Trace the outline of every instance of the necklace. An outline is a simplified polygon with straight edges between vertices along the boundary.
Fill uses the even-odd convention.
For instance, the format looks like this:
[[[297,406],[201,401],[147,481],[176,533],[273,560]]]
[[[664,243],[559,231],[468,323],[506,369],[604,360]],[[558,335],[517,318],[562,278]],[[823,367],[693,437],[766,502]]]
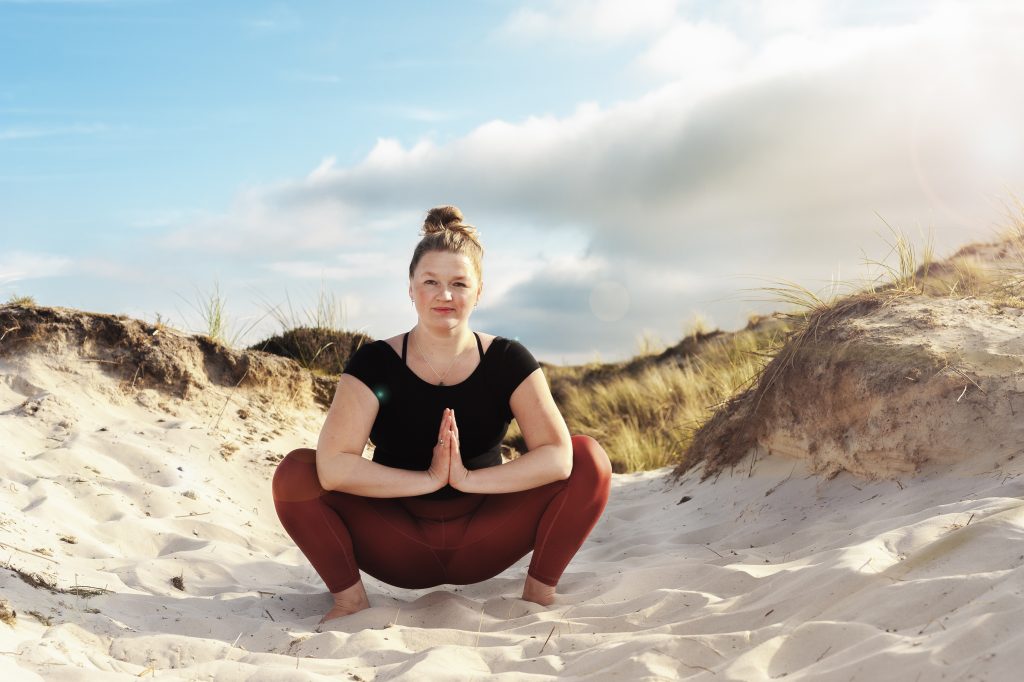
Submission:
[[[444,379],[450,371],[456,362],[466,350],[465,348],[457,354],[447,368],[444,373],[438,373],[437,371],[430,362],[419,349],[419,345],[417,342],[416,352],[432,371],[438,379],[438,386],[444,386]]]

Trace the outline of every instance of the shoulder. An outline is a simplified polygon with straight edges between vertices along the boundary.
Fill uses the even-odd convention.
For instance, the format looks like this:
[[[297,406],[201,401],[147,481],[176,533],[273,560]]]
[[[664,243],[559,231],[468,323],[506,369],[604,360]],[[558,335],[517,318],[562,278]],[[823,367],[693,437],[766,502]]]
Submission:
[[[540,365],[531,352],[518,340],[500,336],[490,336],[490,346],[485,344],[486,357],[490,358],[497,371],[502,377],[505,383],[513,388],[517,385],[528,375],[540,367]]]
[[[518,338],[509,338],[501,336],[489,335],[486,338],[481,332],[481,338],[485,353],[493,346],[496,355],[506,356],[510,355],[515,356],[532,355],[528,349],[520,342]]]
[[[380,346],[381,350],[385,350],[388,348],[399,357],[401,357],[403,342],[406,333],[402,333],[376,342]]]
[[[350,362],[357,357],[364,358],[377,358],[382,356],[388,349],[388,343],[383,340],[377,340],[362,344],[350,357]]]
[[[517,339],[512,339],[498,335],[475,331],[474,333],[479,336],[485,357],[494,360],[500,360],[506,357],[509,352],[517,353],[528,352]]]
[[[375,378],[383,364],[387,359],[387,354],[392,353],[387,342],[379,340],[361,345],[347,360],[343,373],[353,375],[363,380]]]
[[[495,340],[501,338],[495,335],[483,332],[474,332],[479,336],[484,353],[486,354]]]

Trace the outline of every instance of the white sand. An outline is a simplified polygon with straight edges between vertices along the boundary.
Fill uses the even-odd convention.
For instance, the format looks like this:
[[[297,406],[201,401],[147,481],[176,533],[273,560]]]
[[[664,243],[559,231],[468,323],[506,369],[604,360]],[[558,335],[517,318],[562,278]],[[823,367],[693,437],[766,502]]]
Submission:
[[[549,609],[519,599],[528,557],[495,579],[471,586],[404,591],[364,578],[373,606],[318,634],[314,628],[330,602],[320,580],[279,526],[270,497],[271,456],[315,443],[323,413],[262,408],[241,392],[207,389],[186,403],[149,391],[126,393],[95,364],[72,357],[25,356],[0,360],[0,430],[4,434],[0,474],[0,595],[18,614],[13,625],[0,624],[0,680],[206,680],[398,680],[545,679],[654,680],[690,677],[709,680],[1010,680],[1024,668],[1024,478],[1024,457],[988,458],[986,467],[949,465],[893,480],[870,482],[843,472],[830,480],[808,473],[808,461],[775,455],[701,483],[696,472],[669,486],[664,471],[616,476],[606,513],[562,579],[557,605]],[[28,585],[12,569],[41,575],[64,591],[82,585],[107,590],[95,596],[77,596]],[[177,575],[184,580],[184,592],[170,584]]]

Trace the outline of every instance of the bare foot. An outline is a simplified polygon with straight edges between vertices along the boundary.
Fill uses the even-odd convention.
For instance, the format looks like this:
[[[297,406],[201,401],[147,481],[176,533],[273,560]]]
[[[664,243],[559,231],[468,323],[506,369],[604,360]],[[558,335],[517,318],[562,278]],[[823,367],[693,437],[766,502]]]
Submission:
[[[352,614],[367,608],[370,606],[362,581],[358,580],[354,585],[340,592],[332,593],[334,605],[320,621],[319,626],[332,619]]]
[[[528,575],[525,581],[522,598],[545,606],[549,606],[554,602],[556,593],[556,588],[545,584]]]

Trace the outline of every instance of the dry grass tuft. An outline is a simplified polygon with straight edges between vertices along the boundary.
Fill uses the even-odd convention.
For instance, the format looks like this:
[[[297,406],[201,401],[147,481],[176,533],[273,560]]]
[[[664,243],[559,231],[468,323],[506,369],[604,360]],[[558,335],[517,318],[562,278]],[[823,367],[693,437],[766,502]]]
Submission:
[[[0,567],[10,571],[19,577],[23,582],[36,589],[41,588],[56,594],[69,594],[83,597],[87,597],[111,593],[110,589],[76,584],[68,588],[61,588],[53,581],[42,575],[24,570],[15,566],[8,561],[1,563]]]
[[[300,327],[284,330],[279,334],[250,346],[250,350],[259,350],[295,360],[304,368],[322,375],[340,375],[352,354],[360,347],[373,339],[365,334],[325,328]]]
[[[0,621],[12,627],[16,625],[16,619],[17,613],[9,604],[6,599],[0,598]]]
[[[190,302],[183,298],[199,315],[203,328],[200,332],[214,342],[230,348],[236,347],[240,339],[249,333],[265,316],[258,318],[246,327],[239,329],[228,318],[226,297],[221,293],[219,282],[215,280],[211,291],[205,294],[197,292],[194,302]],[[158,320],[158,325],[164,325],[163,320]]]
[[[288,294],[284,304],[273,305],[264,301],[265,312],[277,321],[281,329],[279,334],[250,346],[251,350],[260,350],[293,359],[306,369],[324,375],[332,376],[341,374],[349,358],[358,348],[372,339],[364,333],[343,330],[347,316],[344,306],[322,281],[315,308],[296,311]]]
[[[28,307],[35,307],[37,304],[33,296],[27,295],[23,295],[11,294],[6,303],[6,305]]]

